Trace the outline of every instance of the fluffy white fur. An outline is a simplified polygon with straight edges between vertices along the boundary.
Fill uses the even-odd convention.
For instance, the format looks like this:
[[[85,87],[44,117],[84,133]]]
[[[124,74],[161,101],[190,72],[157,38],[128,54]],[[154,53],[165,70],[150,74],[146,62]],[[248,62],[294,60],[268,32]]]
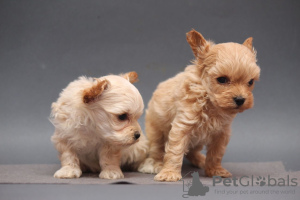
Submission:
[[[72,82],[61,92],[57,101],[52,104],[51,121],[55,127],[55,132],[51,139],[59,153],[59,157],[61,161],[62,168],[55,173],[53,177],[60,178],[76,178],[80,177],[83,171],[101,172],[99,178],[114,179],[124,177],[120,167],[121,166],[127,169],[136,170],[140,163],[145,159],[147,152],[147,141],[137,120],[142,115],[144,106],[142,98],[139,92],[131,83],[138,81],[136,72],[131,72],[120,76],[112,75],[102,77],[98,79],[92,78],[88,78],[83,76]],[[126,120],[120,120],[118,116],[126,114]],[[141,135],[138,139],[133,136],[138,133]]]

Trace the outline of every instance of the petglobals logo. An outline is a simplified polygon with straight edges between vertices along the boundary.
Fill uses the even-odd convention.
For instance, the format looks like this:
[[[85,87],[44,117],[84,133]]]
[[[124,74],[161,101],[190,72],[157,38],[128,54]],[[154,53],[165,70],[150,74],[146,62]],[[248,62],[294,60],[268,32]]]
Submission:
[[[183,192],[188,192],[184,194],[183,193],[182,197],[187,198],[190,196],[205,196],[205,194],[209,191],[209,187],[208,186],[204,186],[200,180],[199,173],[195,171],[196,172],[189,172],[180,180],[183,181]],[[188,175],[189,174],[191,174],[192,178],[192,180],[187,182],[186,184],[184,180],[182,179]],[[187,187],[187,191],[186,189]]]
[[[295,187],[298,186],[298,182],[297,178],[290,177],[290,175],[286,175],[285,177],[272,177],[271,175],[263,176],[246,176],[227,178],[223,178],[219,176],[214,176],[210,181],[212,180],[212,183],[210,182],[209,186],[203,184],[200,179],[198,171],[190,171],[179,181],[183,181],[182,190],[184,192],[182,196],[184,198],[199,196],[205,196],[211,189],[212,194],[219,195],[262,195],[275,194],[296,195]],[[189,175],[193,178],[184,180],[184,178]],[[216,186],[224,186],[228,188],[221,189]],[[282,189],[277,189],[279,188],[274,186],[282,187]]]
[[[244,187],[251,186],[294,186],[294,187],[298,185],[297,178],[292,178],[288,175],[284,179],[283,177],[279,178],[274,178],[269,175],[265,177],[260,176],[256,177],[252,176],[243,176],[241,177],[223,178],[219,176],[214,176],[213,179],[213,186],[217,186],[215,185],[220,183],[227,187],[232,186],[239,186],[239,185]]]

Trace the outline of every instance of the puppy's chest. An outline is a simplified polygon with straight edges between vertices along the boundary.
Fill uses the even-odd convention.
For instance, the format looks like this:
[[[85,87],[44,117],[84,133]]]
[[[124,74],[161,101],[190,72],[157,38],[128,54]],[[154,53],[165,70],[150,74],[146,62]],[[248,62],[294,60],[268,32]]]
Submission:
[[[77,145],[73,145],[76,146],[76,150],[79,157],[83,157],[90,156],[98,158],[98,152],[102,144],[101,140],[96,138],[82,138],[79,140],[77,140]]]
[[[217,134],[225,130],[225,126],[228,126],[229,122],[226,118],[225,120],[224,118],[217,115],[212,115],[209,113],[202,113],[202,114],[199,118],[198,122],[195,125],[193,130],[192,131],[192,141],[195,143],[202,143],[206,144],[209,143],[213,134]]]

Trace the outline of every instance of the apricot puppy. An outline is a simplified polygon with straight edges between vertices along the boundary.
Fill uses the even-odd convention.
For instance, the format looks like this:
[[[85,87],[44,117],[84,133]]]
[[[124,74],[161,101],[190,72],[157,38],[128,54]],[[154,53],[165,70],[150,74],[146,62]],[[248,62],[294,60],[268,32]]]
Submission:
[[[61,93],[57,101],[52,104],[51,121],[55,127],[55,132],[51,139],[58,151],[62,167],[53,176],[57,178],[76,178],[80,177],[83,171],[101,172],[99,177],[106,179],[116,179],[124,177],[120,167],[125,167],[133,170],[137,169],[139,165],[146,157],[148,147],[146,138],[142,133],[141,128],[137,120],[142,115],[144,106],[142,98],[137,89],[131,83],[137,82],[137,75],[134,71],[120,76],[110,75],[95,79],[89,78],[83,76],[69,84]]]
[[[190,45],[195,56],[193,64],[186,67],[185,71],[159,84],[150,101],[146,113],[146,132],[149,142],[150,148],[149,156],[142,164],[139,168],[139,172],[150,173],[159,173],[153,178],[157,181],[178,181],[181,177],[181,168],[184,155],[194,165],[205,170],[206,175],[210,177],[215,176],[229,177],[231,174],[221,166],[221,161],[230,138],[231,124],[236,114],[252,107],[253,105],[253,98],[252,91],[254,87],[255,81],[259,79],[260,73],[260,69],[256,63],[256,53],[252,45],[252,38],[248,38],[243,44],[231,43],[214,44],[212,41],[206,41],[202,35],[196,31],[194,30],[187,33],[187,40]],[[207,151],[206,156],[199,153],[205,144]]]

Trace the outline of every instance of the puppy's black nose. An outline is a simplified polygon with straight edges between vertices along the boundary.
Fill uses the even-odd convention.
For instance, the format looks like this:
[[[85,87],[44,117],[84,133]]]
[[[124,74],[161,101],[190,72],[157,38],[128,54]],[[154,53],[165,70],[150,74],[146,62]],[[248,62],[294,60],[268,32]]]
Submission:
[[[245,98],[241,97],[236,97],[234,98],[233,98],[236,104],[236,105],[240,106],[244,104],[245,100]]]
[[[139,130],[138,132],[137,130],[134,134],[134,139],[137,140],[140,136]]]

